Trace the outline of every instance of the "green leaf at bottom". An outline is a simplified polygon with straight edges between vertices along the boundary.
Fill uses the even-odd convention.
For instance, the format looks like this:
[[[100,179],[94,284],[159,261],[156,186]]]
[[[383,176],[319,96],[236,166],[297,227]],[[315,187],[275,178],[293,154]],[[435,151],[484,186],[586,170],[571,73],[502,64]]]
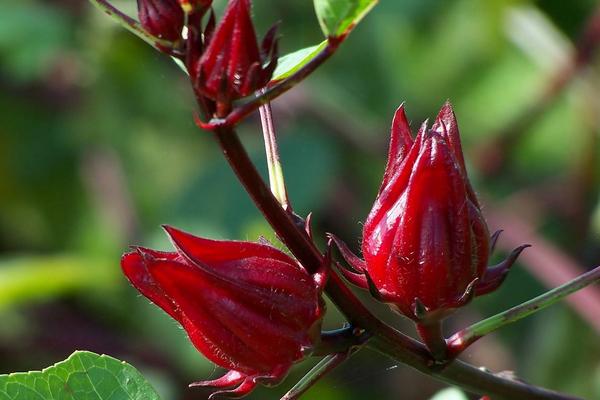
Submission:
[[[79,351],[74,353],[67,359],[41,371],[0,375],[0,400],[159,400],[158,394],[135,368],[126,363],[105,355],[99,355],[84,351]]]

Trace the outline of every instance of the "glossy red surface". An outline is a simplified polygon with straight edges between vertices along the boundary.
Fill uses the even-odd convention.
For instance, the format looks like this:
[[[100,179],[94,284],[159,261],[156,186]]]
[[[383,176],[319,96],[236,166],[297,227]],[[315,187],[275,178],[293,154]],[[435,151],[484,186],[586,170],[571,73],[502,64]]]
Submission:
[[[268,244],[230,241],[217,241],[197,237],[170,227],[164,227],[175,246],[176,252],[160,252],[143,248],[124,255],[122,261],[123,272],[139,291],[180,323],[197,349],[213,362],[233,372],[219,380],[195,384],[223,389],[236,385],[234,394],[247,393],[260,381],[267,383],[277,382],[283,378],[293,363],[303,358],[319,339],[321,319],[324,312],[318,280],[306,272],[295,260]]]
[[[246,96],[263,87],[268,83],[277,64],[277,42],[275,38],[276,27],[272,28],[267,34],[260,48],[257,42],[255,30],[250,14],[251,5],[250,0],[232,0],[228,3],[223,17],[217,26],[208,43],[205,50],[192,71],[192,77],[197,83],[197,90],[205,96],[213,100],[224,103]]]
[[[415,307],[424,306],[428,315],[442,316],[469,301],[473,294],[475,285],[484,276],[489,254],[489,233],[480,212],[477,200],[467,178],[457,125],[451,105],[445,104],[431,128],[424,124],[413,141],[403,105],[397,110],[392,126],[388,160],[379,194],[364,226],[362,247],[366,271],[381,295],[382,300],[393,304],[399,311],[413,319],[421,319],[423,315],[416,315]]]
[[[180,40],[182,31],[184,24],[184,12],[177,0],[137,0],[139,21],[144,29],[156,37],[174,42]]]

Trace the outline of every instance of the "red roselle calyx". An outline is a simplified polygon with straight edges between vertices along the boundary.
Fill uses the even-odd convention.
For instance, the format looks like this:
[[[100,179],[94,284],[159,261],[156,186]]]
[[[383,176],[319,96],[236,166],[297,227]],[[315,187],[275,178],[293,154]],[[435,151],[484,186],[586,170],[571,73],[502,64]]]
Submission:
[[[182,36],[182,31],[184,24],[184,11],[177,0],[137,0],[138,12],[139,19],[142,26],[149,33],[159,38],[173,42],[178,42]]]
[[[277,52],[276,25],[265,36],[260,49],[257,41],[254,27],[250,14],[250,0],[230,0],[227,6],[222,19],[216,28],[206,47],[204,52],[191,71],[192,78],[195,83],[195,89],[202,95],[218,103],[218,117],[224,117],[227,113],[233,100],[250,95],[255,91],[267,85],[277,64]]]
[[[293,259],[270,245],[249,242],[217,241],[196,237],[170,227],[164,227],[175,247],[176,252],[160,252],[140,247],[124,255],[121,263],[125,275],[140,292],[181,324],[196,348],[210,360],[231,371],[219,379],[195,383],[191,386],[206,386],[220,389],[214,394],[223,393],[238,396],[246,395],[259,383],[270,385],[278,383],[284,378],[293,363],[305,357],[320,339],[320,327],[324,309],[321,294],[325,280],[325,268],[312,276]]]
[[[490,239],[487,226],[481,214],[479,204],[468,180],[455,116],[450,104],[446,103],[430,129],[425,122],[414,140],[402,105],[397,111],[392,126],[388,160],[382,184],[372,209],[364,225],[362,245],[364,261],[353,255],[339,239],[334,238],[347,261],[352,265],[356,272],[342,270],[350,281],[370,290],[379,299],[390,304],[394,309],[423,325],[434,324],[471,300],[473,296],[488,293],[499,287],[516,258],[525,246],[518,247],[505,261],[494,267],[487,267],[490,250]]]

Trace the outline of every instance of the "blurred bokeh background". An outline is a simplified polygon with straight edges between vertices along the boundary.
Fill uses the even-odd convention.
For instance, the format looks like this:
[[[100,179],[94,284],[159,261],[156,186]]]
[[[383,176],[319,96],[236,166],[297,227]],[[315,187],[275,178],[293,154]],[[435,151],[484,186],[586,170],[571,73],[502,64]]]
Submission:
[[[128,361],[140,369],[167,400],[206,398],[206,392],[187,389],[187,383],[221,373],[193,350],[181,328],[137,294],[120,274],[119,257],[131,243],[169,249],[159,225],[164,222],[207,237],[247,239],[274,235],[237,184],[210,135],[195,128],[192,118],[193,102],[185,75],[169,60],[115,24],[84,0],[24,0],[0,2],[0,373],[39,369],[63,359],[78,348],[108,354]],[[600,38],[600,16],[596,0],[382,0],[327,65],[274,104],[285,173],[294,207],[301,215],[313,211],[316,232],[334,232],[358,250],[361,226],[375,196],[384,166],[390,119],[396,107],[404,101],[414,128],[435,114],[446,99],[451,99],[458,115],[469,171],[492,230],[504,229],[496,259],[524,241],[532,244],[499,292],[478,300],[450,320],[448,332],[532,297],[585,271],[600,262],[600,144],[600,61],[594,52]],[[600,399],[600,288],[596,287],[478,342],[464,356],[468,361],[498,371],[515,371],[521,379],[591,399]],[[444,386],[393,361],[363,350],[307,394],[306,399],[428,399]],[[283,53],[318,43],[322,37],[309,0],[255,0],[255,16],[261,35],[273,21],[281,20]],[[259,166],[265,166],[259,124],[255,117],[239,129]],[[310,360],[296,367],[287,381],[276,389],[258,389],[250,399],[278,399],[315,361]],[[326,325],[335,328],[343,322],[332,306]],[[114,1],[118,7],[134,13],[135,1]],[[412,334],[410,326],[397,318],[387,319]],[[373,309],[384,316],[386,308],[373,304]],[[219,10],[224,0],[214,0]]]

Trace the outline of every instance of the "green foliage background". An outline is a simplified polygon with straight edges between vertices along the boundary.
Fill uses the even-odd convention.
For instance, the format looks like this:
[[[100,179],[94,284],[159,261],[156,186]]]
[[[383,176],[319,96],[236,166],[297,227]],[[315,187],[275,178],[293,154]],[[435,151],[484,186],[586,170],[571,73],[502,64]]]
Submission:
[[[132,363],[146,375],[164,399],[201,399],[207,393],[187,389],[188,382],[218,375],[218,371],[195,352],[178,326],[129,287],[119,271],[119,258],[130,243],[169,249],[159,224],[168,223],[203,236],[242,239],[273,236],[228,169],[209,133],[196,130],[192,119],[193,101],[185,78],[175,65],[102,15],[85,0],[22,0],[0,2],[0,373],[40,369],[65,358],[78,348],[105,353]],[[505,166],[493,175],[484,175],[486,145],[494,144],[504,127],[539,97],[597,5],[594,0],[381,0],[329,63],[275,105],[284,169],[294,207],[301,215],[314,211],[317,232],[333,231],[358,248],[361,226],[374,198],[384,166],[389,125],[394,109],[404,101],[414,127],[434,115],[446,99],[452,100],[459,118],[470,174],[487,207],[512,201],[515,205],[531,192],[542,193],[526,210],[534,214],[538,233],[586,267],[599,263],[598,152],[598,62],[593,60],[583,74],[520,131],[508,149]],[[592,399],[600,397],[600,349],[597,332],[564,303],[479,342],[467,355],[467,359],[495,370],[513,370],[525,380]],[[363,351],[308,393],[308,399],[427,399],[443,386],[385,358]],[[318,44],[323,38],[311,2],[304,0],[272,1],[254,0],[259,32],[281,19],[283,52]],[[539,294],[544,286],[520,263],[500,291],[474,303],[453,320],[455,328]],[[264,165],[258,121],[252,118],[239,131],[259,165]],[[276,389],[257,389],[251,399],[277,399],[314,361],[308,361],[296,367],[287,381]],[[336,327],[342,322],[332,306],[327,326]],[[134,11],[135,1],[114,1],[119,8]]]

